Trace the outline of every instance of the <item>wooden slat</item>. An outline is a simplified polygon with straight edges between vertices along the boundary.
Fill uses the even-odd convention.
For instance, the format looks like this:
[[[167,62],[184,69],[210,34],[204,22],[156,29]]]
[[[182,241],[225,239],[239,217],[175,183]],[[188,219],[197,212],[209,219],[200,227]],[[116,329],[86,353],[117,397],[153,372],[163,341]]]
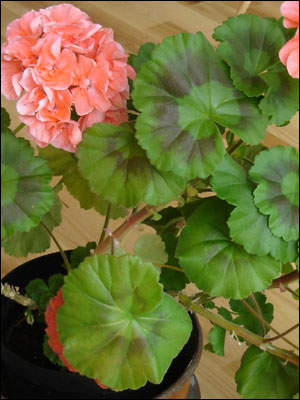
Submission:
[[[94,22],[114,29],[116,39],[123,45],[127,52],[136,53],[140,45],[148,41],[158,43],[162,41],[164,37],[183,31],[194,33],[201,30],[214,46],[216,43],[211,37],[215,27],[230,16],[234,16],[243,2],[238,1],[65,1],[73,4],[89,14]],[[202,399],[237,399],[241,397],[236,393],[234,375],[240,364],[240,359],[245,347],[228,336],[226,340],[226,357],[220,357],[205,351],[196,372],[201,387]],[[104,219],[92,210],[85,211],[80,209],[78,202],[71,197],[65,189],[61,193],[61,198],[66,205],[63,206],[63,223],[53,231],[65,250],[84,244],[88,241],[98,240]],[[273,326],[282,332],[297,322],[298,307],[288,292],[282,293],[278,289],[268,292],[268,298],[274,303],[276,318]],[[5,34],[8,23],[32,9],[36,10],[53,5],[63,3],[58,1],[2,1],[1,6],[1,42],[5,42]],[[269,127],[265,140],[266,145],[289,144],[297,148],[299,147],[298,135],[299,117],[297,113],[288,126],[280,128],[273,126]],[[280,18],[280,1],[252,1],[247,11],[262,16]],[[17,258],[6,255],[2,250],[2,263],[1,272],[2,276],[26,260],[37,257],[33,255],[27,258]],[[8,101],[2,97],[2,105],[8,110],[12,117],[12,127],[19,125],[14,101]],[[135,241],[142,232],[152,232],[151,228],[143,226],[142,231],[135,230],[127,237],[127,250],[131,252]],[[207,336],[212,324],[200,317],[204,338],[204,343],[207,343]],[[294,331],[288,337],[295,342],[299,342],[298,332]],[[113,221],[111,228],[117,227],[121,221]],[[53,243],[47,253],[57,251]],[[228,301],[220,299],[218,304],[226,305]],[[195,290],[193,285],[189,285],[188,291]],[[284,342],[278,340],[278,345],[286,346]],[[20,135],[26,136],[26,130],[23,129]]]

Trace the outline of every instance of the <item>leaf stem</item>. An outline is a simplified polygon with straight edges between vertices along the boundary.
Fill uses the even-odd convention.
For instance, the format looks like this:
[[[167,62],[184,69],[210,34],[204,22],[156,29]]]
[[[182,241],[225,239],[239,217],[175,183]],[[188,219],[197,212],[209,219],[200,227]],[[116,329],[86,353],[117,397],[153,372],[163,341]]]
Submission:
[[[237,143],[227,150],[228,154],[230,155],[236,151],[236,149],[240,147],[243,143],[243,142],[240,138]]]
[[[268,338],[264,339],[264,343],[269,342],[271,342],[278,339],[283,338],[283,336],[287,335],[289,333],[298,327],[299,327],[299,323],[296,324],[284,332],[272,338]]]
[[[150,216],[154,213],[160,211],[166,204],[159,206],[146,206],[133,215],[132,215],[117,228],[112,234],[115,240],[121,241],[123,237],[127,234],[127,232],[137,225]],[[107,237],[104,241],[97,246],[94,252],[101,254],[105,253],[110,247],[110,237]]]
[[[277,288],[281,286],[279,285],[284,285],[292,282],[299,279],[299,272],[296,270],[293,271],[278,278],[272,281],[274,282],[268,287],[268,289]]]
[[[260,324],[262,329],[263,335],[264,337],[266,334],[265,324],[261,321],[263,320],[263,316],[259,305],[256,300],[254,295],[252,294],[249,296],[253,304],[256,309],[257,313],[260,315],[261,319],[259,319]]]
[[[14,134],[18,133],[25,125],[26,124],[22,123],[18,125],[12,132]]]
[[[111,203],[109,201],[107,208],[106,216],[105,219],[101,234],[100,239],[98,243],[99,246],[105,238],[106,230],[106,229],[108,226],[110,218],[111,207]]]
[[[43,222],[41,221],[40,223],[49,234],[57,246],[62,257],[67,270],[69,272],[71,271],[71,267],[69,262],[65,254],[65,253],[57,240],[53,234]]]
[[[134,115],[140,115],[140,113],[136,111],[132,110],[127,110],[128,113]]]
[[[298,298],[299,298],[299,294],[298,294],[287,286],[286,285],[285,290],[289,291],[292,295]]]
[[[178,271],[184,273],[184,271],[180,268],[177,267],[164,264],[154,264],[154,265],[162,268],[166,268]]]
[[[264,351],[267,351],[274,355],[290,362],[299,367],[299,357],[293,353],[284,349],[278,348],[268,343],[264,343],[264,338],[257,335],[247,329],[236,324],[234,322],[228,321],[221,317],[209,311],[202,306],[196,303],[192,303],[189,297],[181,292],[178,296],[181,303],[193,311],[203,316],[212,322],[225,329],[232,331],[237,335],[243,337],[247,341],[255,345]]]
[[[243,299],[241,301],[248,310],[267,327],[271,330],[278,335],[281,333],[278,331],[265,321],[250,305]],[[299,350],[299,347],[294,344],[290,341],[284,337],[281,339],[283,340],[296,349]]]

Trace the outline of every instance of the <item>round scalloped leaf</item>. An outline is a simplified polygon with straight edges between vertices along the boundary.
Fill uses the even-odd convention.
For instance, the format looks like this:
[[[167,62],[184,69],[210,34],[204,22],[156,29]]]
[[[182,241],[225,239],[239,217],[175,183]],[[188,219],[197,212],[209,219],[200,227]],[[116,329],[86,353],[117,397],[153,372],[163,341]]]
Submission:
[[[259,106],[263,114],[268,116],[271,118],[269,124],[273,123],[280,127],[293,116],[299,108],[299,80],[291,77],[287,71],[286,67],[280,63],[273,67],[263,75],[265,81],[269,87],[265,94],[264,98],[260,101]]]
[[[166,264],[168,259],[168,255],[165,250],[165,245],[160,236],[153,234],[148,233],[139,237],[136,241],[134,247],[134,255],[138,256],[145,262],[150,262],[154,264]]]
[[[133,102],[136,108],[142,112],[138,117],[136,123],[137,131],[136,135],[141,146],[147,151],[147,155],[157,168],[164,171],[173,171],[190,179],[197,177],[205,178],[212,173],[217,164],[221,162],[225,151],[220,131],[220,126],[229,128],[235,134],[251,144],[256,144],[263,139],[267,124],[267,119],[260,114],[255,101],[247,98],[240,92],[235,89],[228,75],[227,67],[214,50],[202,33],[195,34],[183,33],[165,38],[162,43],[156,46],[151,55],[151,59],[145,63],[137,74],[132,94]]]
[[[242,91],[249,96],[258,96],[262,94],[267,90],[268,86],[264,79],[264,72],[279,61],[278,52],[285,43],[285,38],[279,26],[278,21],[272,18],[260,18],[256,15],[248,14],[243,14],[236,17],[230,17],[220,26],[215,29],[213,36],[216,40],[221,42],[216,50],[229,65],[231,70],[231,77],[236,88]]]
[[[261,152],[255,159],[254,166],[250,169],[249,174],[252,180],[258,183],[258,185],[254,192],[254,198],[255,204],[263,214],[269,215],[269,226],[272,232],[276,236],[281,237],[287,241],[299,239],[299,163],[297,150],[291,147],[276,146],[267,151]]]
[[[48,166],[46,161],[39,157],[35,156],[29,142],[21,138],[18,138],[8,131],[1,134],[1,234],[2,240],[18,232],[27,232],[39,223],[42,215],[48,212],[53,204],[54,198],[53,191],[49,184],[52,176],[51,171]]]
[[[101,123],[98,123],[87,129],[85,132],[83,141],[78,146],[79,169],[83,177],[87,179],[93,192],[112,202],[125,207],[134,207],[143,200],[150,205],[156,205],[171,201],[183,191],[185,187],[186,181],[182,178],[172,172],[165,173],[157,170],[149,161],[144,150],[137,144],[134,133],[129,124],[123,124],[119,126]]]
[[[265,215],[260,213],[256,206],[255,206],[253,197],[248,199],[244,199],[232,212],[227,222],[227,224],[230,230],[230,237],[234,242],[242,245],[248,253],[262,256],[265,255],[270,254],[277,260],[284,262],[294,262],[297,256],[297,241],[289,241],[287,242],[280,238],[273,235],[268,225],[268,217]]]
[[[83,263],[66,277],[63,291],[64,305],[57,311],[57,321],[60,340],[64,347],[64,357],[82,374],[95,379],[116,391],[128,389],[136,389],[144,385],[148,380],[154,383],[160,383],[172,360],[177,355],[189,338],[192,327],[190,317],[179,303],[169,295],[163,293],[157,269],[150,263],[143,263],[139,257],[129,256],[94,255],[85,259]]]
[[[237,391],[242,395],[244,399],[291,399],[293,395],[299,392],[299,372],[297,367],[290,363],[286,363],[281,359],[253,345],[247,349],[242,358],[240,367],[235,376],[235,380],[237,384]]]
[[[281,269],[281,263],[268,256],[264,256],[250,255],[240,246],[231,241],[226,223],[232,207],[225,202],[217,198],[212,197],[201,205],[191,216],[188,221],[180,236],[177,248],[177,256],[181,265],[190,281],[196,284],[198,288],[208,293],[212,296],[220,296],[237,299],[244,298],[254,292],[261,291],[270,285],[273,279],[277,277]]]
[[[231,299],[229,302],[231,309],[239,315],[233,320],[233,322],[242,326],[254,333],[264,337],[260,321],[249,310],[240,300],[235,300]],[[260,310],[261,316],[266,322],[270,324],[273,319],[274,308],[272,304],[266,302],[267,298],[264,294],[258,292],[253,295]],[[250,305],[250,307],[254,308],[257,306],[252,302],[252,298],[248,297],[245,301]],[[265,327],[266,334],[269,330],[269,328]]]
[[[21,257],[21,256],[26,257],[30,253],[40,253],[46,251],[50,246],[51,238],[49,234],[41,224],[40,222],[36,227],[31,228],[30,232],[18,232],[11,236],[1,241],[1,244],[4,248],[6,253],[14,256]],[[47,227],[51,231],[57,226],[61,223],[61,209],[62,207],[59,198],[54,189],[54,203],[50,210],[45,214],[41,216],[41,220]]]
[[[151,42],[147,42],[140,47],[137,55],[131,54],[130,55],[128,59],[128,64],[130,64],[134,69],[137,73],[140,70],[142,65],[151,58],[151,56],[152,52],[155,47],[155,44]]]
[[[39,149],[40,156],[48,161],[50,167],[55,175],[63,175],[63,181],[70,194],[80,202],[80,206],[85,210],[93,208],[102,215],[106,215],[108,206],[108,202],[95,194],[91,191],[88,181],[82,177],[78,169],[77,160],[73,154],[61,149],[58,149],[50,145]],[[115,219],[127,216],[127,210],[123,207],[111,204],[110,213],[111,218]]]
[[[248,179],[246,171],[235,161],[228,155],[226,155],[223,160],[216,168],[211,179],[211,183],[213,191],[217,193],[218,197],[224,200],[233,205],[243,204],[246,200],[252,199],[252,190],[251,183]]]

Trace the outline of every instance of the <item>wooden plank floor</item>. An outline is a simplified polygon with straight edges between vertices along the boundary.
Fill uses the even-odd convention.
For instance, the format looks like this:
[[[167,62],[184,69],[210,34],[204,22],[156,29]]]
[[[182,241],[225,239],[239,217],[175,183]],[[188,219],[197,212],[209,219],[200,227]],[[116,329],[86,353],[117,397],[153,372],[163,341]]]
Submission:
[[[242,1],[85,1],[65,1],[80,8],[92,17],[92,21],[114,29],[116,40],[120,42],[129,53],[136,53],[140,45],[148,41],[158,43],[165,37],[183,31],[194,33],[201,30],[214,45],[215,43],[211,36],[215,27],[228,17],[234,15],[241,5]],[[203,353],[201,361],[196,372],[204,399],[236,399],[240,398],[235,389],[234,375],[240,364],[240,357],[244,350],[243,345],[239,346],[235,340],[227,335],[226,357],[223,358],[207,352]],[[92,240],[98,240],[103,221],[103,217],[91,210],[85,211],[80,209],[78,202],[71,197],[66,190],[62,190],[61,197],[64,203],[63,210],[63,223],[55,229],[55,234],[64,249],[70,249]],[[267,294],[269,299],[274,303],[276,319],[273,325],[281,332],[294,324],[298,321],[298,306],[288,292],[281,293],[276,289]],[[1,42],[5,42],[5,34],[8,23],[32,9],[38,9],[61,3],[57,1],[1,1]],[[280,144],[290,144],[298,149],[299,143],[299,118],[298,113],[287,127],[279,128],[270,125],[264,142],[269,146]],[[247,12],[256,14],[260,16],[280,17],[280,1],[253,1]],[[1,276],[5,275],[9,271],[26,260],[9,256],[2,251]],[[15,107],[15,102],[6,100],[2,96],[2,104],[11,114],[13,121],[13,128],[19,124]],[[152,230],[151,228],[143,227],[134,231],[127,239],[127,250],[131,251],[136,238],[143,232]],[[200,319],[205,344],[211,325],[207,320]],[[288,336],[294,343],[299,342],[298,332],[294,331]],[[46,253],[57,251],[53,244]],[[120,221],[113,221],[112,228],[117,227]],[[284,342],[278,341],[278,345],[286,347]],[[220,304],[226,304],[225,299],[221,299]],[[20,134],[26,136],[25,128]],[[33,254],[30,258],[38,257]],[[188,290],[194,290],[190,286]]]

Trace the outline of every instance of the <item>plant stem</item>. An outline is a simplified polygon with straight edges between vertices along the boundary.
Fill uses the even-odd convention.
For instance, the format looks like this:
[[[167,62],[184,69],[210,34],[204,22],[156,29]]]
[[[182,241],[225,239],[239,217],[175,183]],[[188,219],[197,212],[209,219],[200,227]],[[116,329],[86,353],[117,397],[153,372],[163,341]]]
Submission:
[[[54,236],[53,234],[43,222],[41,221],[40,223],[49,234],[57,246],[62,257],[67,270],[69,272],[71,271],[71,267],[69,262],[62,248],[57,240]]]
[[[264,343],[269,342],[271,342],[280,338],[284,338],[282,337],[286,335],[289,333],[298,327],[299,327],[299,323],[296,324],[284,332],[272,338],[268,338],[264,339]]]
[[[3,285],[1,282],[1,294],[8,298],[9,298],[24,306],[25,307],[29,307],[33,309],[37,308],[35,301],[27,296],[27,295],[24,296],[19,293],[19,289],[20,288],[9,285],[6,283]]]
[[[245,161],[251,165],[255,165],[254,164],[252,161],[245,157],[240,158],[244,161]]]
[[[16,127],[12,132],[14,134],[18,133],[25,125],[26,124],[22,123]]]
[[[154,265],[162,268],[166,268],[178,271],[183,273],[185,272],[181,269],[177,267],[164,264],[154,264]]]
[[[106,231],[105,231],[108,226],[110,217],[111,208],[111,204],[109,201],[107,208],[106,216],[105,219],[103,227],[98,245],[100,245],[102,242],[104,240]]]
[[[268,287],[268,289],[277,288],[281,285],[284,285],[292,282],[299,279],[299,272],[296,270],[295,270],[291,272],[278,278],[272,281],[274,282]]]
[[[214,314],[198,304],[191,302],[190,298],[181,292],[179,295],[179,299],[182,304],[190,309],[195,312],[203,316],[212,322],[225,329],[232,331],[237,335],[242,337],[250,343],[255,345],[264,351],[267,351],[274,355],[290,362],[299,367],[299,357],[291,352],[274,346],[268,343],[264,343],[264,338],[257,335],[243,327],[236,324],[234,322],[228,321],[218,315]]]
[[[278,335],[281,333],[278,331],[269,324],[253,309],[252,308],[243,298],[241,301],[248,310],[267,327]],[[294,344],[284,337],[281,339],[283,340],[296,349],[299,350],[299,348]]]
[[[140,113],[136,111],[132,110],[127,110],[128,113],[134,115],[140,115]]]
[[[294,296],[298,298],[299,298],[299,294],[298,294],[287,286],[284,288],[288,291]]]
[[[127,234],[127,232],[147,218],[164,207],[165,205],[159,206],[146,206],[136,213],[128,218],[128,220],[124,221],[112,234],[115,240],[121,241],[123,237]],[[109,249],[110,245],[110,237],[107,237],[102,243],[98,245],[94,252],[95,253],[105,253]]]
[[[263,316],[260,308],[256,300],[254,295],[252,294],[249,296],[253,304],[256,309],[257,313],[260,315],[261,319],[259,319],[260,324],[262,329],[263,335],[264,336],[266,335],[265,324],[261,321],[263,320]]]
[[[115,240],[113,236],[110,236],[111,242],[111,255],[114,255],[115,253]]]
[[[240,138],[237,143],[230,148],[229,148],[227,152],[228,152],[229,156],[230,155],[239,147],[243,144],[243,142]]]

